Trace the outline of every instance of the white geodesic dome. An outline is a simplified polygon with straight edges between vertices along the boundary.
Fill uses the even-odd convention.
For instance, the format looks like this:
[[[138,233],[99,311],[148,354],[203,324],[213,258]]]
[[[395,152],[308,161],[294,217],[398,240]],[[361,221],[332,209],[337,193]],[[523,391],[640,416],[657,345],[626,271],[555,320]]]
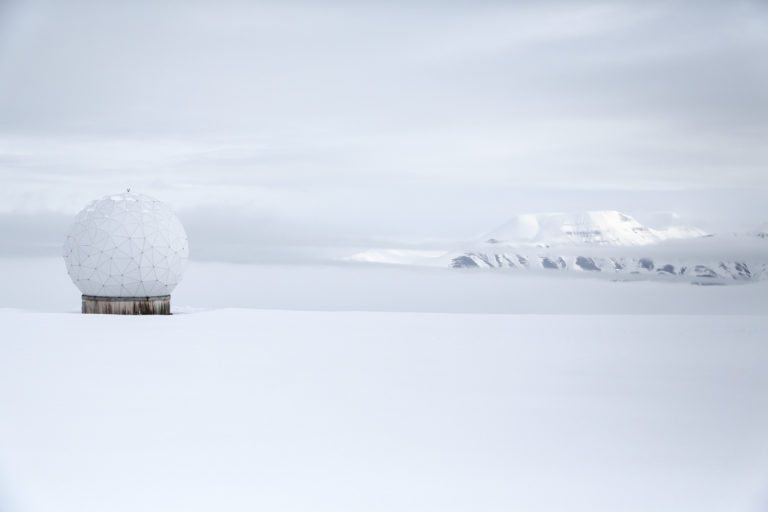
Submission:
[[[168,206],[157,200],[144,195],[127,192],[106,197],[90,204],[77,215],[64,244],[63,253],[68,273],[75,284],[85,295],[108,297],[145,297],[169,295],[181,279],[189,253],[187,236],[181,222]]]

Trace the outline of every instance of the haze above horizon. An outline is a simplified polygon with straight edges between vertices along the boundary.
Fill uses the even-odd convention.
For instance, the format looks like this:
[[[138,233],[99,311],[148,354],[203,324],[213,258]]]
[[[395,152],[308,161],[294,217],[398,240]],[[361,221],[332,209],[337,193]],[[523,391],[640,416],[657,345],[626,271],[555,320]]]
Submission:
[[[0,234],[49,232],[93,199],[131,187],[172,204],[195,231],[212,234],[229,225],[245,225],[255,247],[274,252],[297,246],[373,246],[380,240],[414,243],[470,238],[525,212],[619,210],[646,222],[659,212],[677,211],[686,223],[710,231],[751,229],[767,221],[768,105],[768,6],[758,1],[619,4],[604,2],[546,2],[542,3],[440,2],[345,4],[217,2],[98,2],[10,1],[0,7]]]

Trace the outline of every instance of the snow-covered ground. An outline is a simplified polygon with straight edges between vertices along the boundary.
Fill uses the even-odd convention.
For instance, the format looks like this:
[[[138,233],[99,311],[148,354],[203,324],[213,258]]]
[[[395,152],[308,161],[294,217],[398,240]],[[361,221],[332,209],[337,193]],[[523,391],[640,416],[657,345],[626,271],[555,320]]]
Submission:
[[[768,507],[768,291],[764,282],[724,288],[657,283],[613,283],[593,280],[372,266],[257,266],[193,262],[173,298],[176,315],[169,317],[123,317],[78,315],[79,296],[59,260],[2,260],[2,308],[0,317],[0,509],[4,512],[336,510],[403,511],[763,511]]]
[[[202,309],[233,308],[283,309],[302,310],[479,313],[616,314],[768,314],[768,281],[729,286],[703,287],[671,282],[615,282],[591,279],[586,274],[543,272],[533,273],[500,272],[494,269],[458,269],[402,265],[348,264],[334,265],[253,265],[191,261],[183,280],[172,295],[172,310],[179,312],[198,311]],[[69,278],[60,257],[36,259],[0,259],[0,287],[9,292],[0,294],[0,308],[20,308],[41,311],[80,311],[80,294]]]
[[[0,349],[0,476],[3,511],[249,511],[256,510],[563,511],[763,511],[768,505],[768,318],[759,316],[546,316],[222,310],[160,318],[106,317],[8,311],[0,313],[4,334]]]

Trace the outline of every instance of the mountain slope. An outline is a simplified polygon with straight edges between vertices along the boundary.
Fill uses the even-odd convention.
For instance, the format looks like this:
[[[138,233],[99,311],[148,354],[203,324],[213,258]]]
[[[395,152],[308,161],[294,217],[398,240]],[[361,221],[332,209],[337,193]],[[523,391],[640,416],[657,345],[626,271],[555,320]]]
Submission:
[[[528,270],[560,270],[582,272],[622,279],[673,279],[703,284],[718,284],[756,280],[768,278],[768,245],[759,234],[738,240],[712,236],[697,228],[680,225],[674,225],[664,230],[657,230],[644,226],[628,215],[615,211],[596,211],[574,214],[531,214],[518,216],[474,242],[464,251],[450,256],[450,266],[457,268],[508,268]]]

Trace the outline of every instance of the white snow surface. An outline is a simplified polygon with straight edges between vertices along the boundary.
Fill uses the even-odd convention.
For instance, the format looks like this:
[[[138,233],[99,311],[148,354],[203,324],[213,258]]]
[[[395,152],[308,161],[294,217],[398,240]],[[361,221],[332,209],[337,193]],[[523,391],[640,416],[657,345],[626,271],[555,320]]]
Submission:
[[[0,314],[4,334],[0,343],[0,509],[6,512],[199,511],[305,510],[490,511],[763,511],[768,504],[768,369],[767,316],[703,316],[613,315],[570,316],[220,310],[163,317],[118,317],[3,310]]]
[[[68,279],[60,259],[1,260],[0,319],[0,512],[204,511],[450,511],[762,512],[768,503],[768,282],[726,287],[696,287],[654,282],[616,283],[586,279],[433,268],[362,265],[327,266],[241,265],[191,262],[187,277],[173,295],[171,317],[123,317],[78,314],[80,295]],[[33,275],[33,286],[16,286]]]

